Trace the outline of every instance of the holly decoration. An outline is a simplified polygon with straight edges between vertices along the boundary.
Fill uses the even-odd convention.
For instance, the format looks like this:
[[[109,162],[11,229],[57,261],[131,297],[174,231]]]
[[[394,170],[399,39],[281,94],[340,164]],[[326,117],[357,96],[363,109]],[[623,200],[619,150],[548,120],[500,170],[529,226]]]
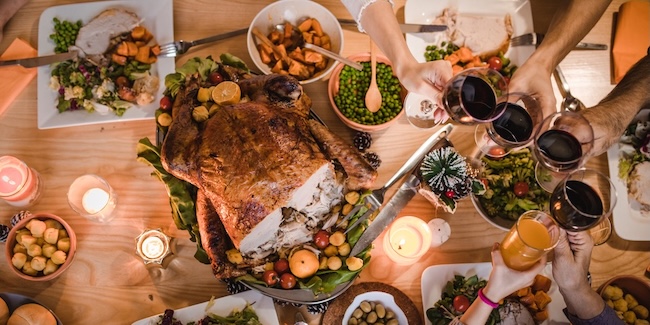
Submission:
[[[420,167],[420,172],[424,181],[431,189],[436,196],[434,204],[442,205],[446,211],[453,213],[456,207],[456,201],[467,196],[472,192],[479,194],[485,191],[485,186],[479,181],[475,177],[477,173],[469,166],[464,157],[457,152],[451,145],[430,151],[424,158]]]

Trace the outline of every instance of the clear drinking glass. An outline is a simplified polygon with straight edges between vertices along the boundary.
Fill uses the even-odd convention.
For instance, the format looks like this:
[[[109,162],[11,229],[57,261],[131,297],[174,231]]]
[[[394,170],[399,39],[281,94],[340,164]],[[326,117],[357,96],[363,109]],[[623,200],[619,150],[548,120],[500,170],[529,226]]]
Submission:
[[[559,240],[560,231],[557,223],[550,215],[542,211],[536,210],[530,210],[523,213],[502,241],[500,247],[500,251],[507,266],[515,270],[524,271],[530,268],[546,254],[556,246]]]
[[[535,173],[538,184],[548,192],[552,192],[560,181],[569,173],[581,167],[593,146],[594,138],[593,129],[587,120],[578,113],[567,111],[563,111],[554,114],[544,119],[537,128],[535,132],[534,155],[537,161]]]
[[[104,223],[112,220],[114,216],[113,212],[117,204],[117,196],[115,192],[108,182],[99,176],[92,174],[88,174],[78,177],[70,186],[67,195],[69,204],[74,211],[90,220]]]
[[[502,96],[505,100],[496,105],[506,105],[505,111],[496,119],[489,123],[481,124],[477,124],[475,132],[475,141],[478,147],[485,155],[495,158],[499,158],[508,154],[511,150],[527,146],[533,139],[535,128],[543,121],[543,115],[539,104],[536,99],[526,94],[520,93],[511,93],[506,96]]]

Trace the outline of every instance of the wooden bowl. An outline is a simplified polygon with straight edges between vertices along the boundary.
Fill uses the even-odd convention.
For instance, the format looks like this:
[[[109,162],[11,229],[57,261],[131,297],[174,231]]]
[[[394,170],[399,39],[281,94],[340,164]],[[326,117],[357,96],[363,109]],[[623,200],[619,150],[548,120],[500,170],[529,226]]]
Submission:
[[[328,83],[328,94],[331,105],[335,113],[342,122],[349,127],[358,131],[371,132],[382,130],[387,128],[395,123],[400,117],[404,115],[404,111],[403,104],[408,91],[402,86],[401,88],[400,97],[402,104],[402,109],[396,116],[387,122],[381,124],[371,125],[363,124],[353,121],[348,118],[340,111],[335,102],[334,97],[338,94],[340,81],[339,79],[341,71],[345,65],[341,63],[338,63],[333,70]],[[359,53],[348,57],[348,59],[358,62],[370,62],[370,53]],[[392,64],[387,57],[379,54],[377,56],[377,63],[381,63],[392,66]],[[361,94],[360,96],[365,96],[365,94]]]
[[[639,304],[644,306],[650,310],[650,282],[639,277],[628,275],[623,275],[614,277],[604,283],[598,288],[597,292],[602,296],[605,289],[609,285],[613,285],[617,286],[622,289],[624,294],[630,294],[635,297]]]
[[[76,247],[76,236],[72,228],[60,217],[49,213],[35,213],[23,219],[14,226],[10,231],[7,238],[5,252],[7,262],[10,263],[10,269],[20,278],[31,281],[48,281],[56,278],[62,274],[71,264],[75,255]],[[65,229],[70,239],[70,247],[65,262],[59,266],[57,270],[47,275],[43,275],[41,271],[37,276],[28,275],[15,267],[11,261],[14,254],[14,247],[16,244],[16,234],[18,230],[26,228],[27,223],[34,219],[45,221],[51,219],[59,222]]]

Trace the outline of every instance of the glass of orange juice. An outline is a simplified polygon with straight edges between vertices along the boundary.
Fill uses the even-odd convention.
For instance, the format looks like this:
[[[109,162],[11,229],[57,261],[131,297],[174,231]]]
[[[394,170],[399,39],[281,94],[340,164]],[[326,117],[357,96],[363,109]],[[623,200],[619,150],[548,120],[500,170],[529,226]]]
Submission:
[[[527,270],[557,245],[560,232],[559,227],[550,215],[542,211],[534,210],[529,210],[522,214],[518,220],[505,237],[501,243],[500,247],[500,251],[507,266],[513,269],[521,271]]]

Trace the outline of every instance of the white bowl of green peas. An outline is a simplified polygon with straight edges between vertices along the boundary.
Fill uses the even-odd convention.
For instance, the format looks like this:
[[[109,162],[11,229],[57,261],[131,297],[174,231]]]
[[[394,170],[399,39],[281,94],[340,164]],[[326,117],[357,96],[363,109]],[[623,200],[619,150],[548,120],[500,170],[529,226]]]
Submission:
[[[407,92],[393,73],[391,62],[383,55],[377,54],[377,81],[382,97],[382,104],[379,110],[373,113],[366,108],[364,100],[370,81],[370,53],[366,52],[349,56],[348,59],[361,63],[363,67],[362,72],[340,63],[335,66],[329,79],[328,88],[330,102],[335,113],[341,120],[345,124],[351,128],[359,131],[370,132],[386,129],[393,124],[404,114],[403,105]]]

